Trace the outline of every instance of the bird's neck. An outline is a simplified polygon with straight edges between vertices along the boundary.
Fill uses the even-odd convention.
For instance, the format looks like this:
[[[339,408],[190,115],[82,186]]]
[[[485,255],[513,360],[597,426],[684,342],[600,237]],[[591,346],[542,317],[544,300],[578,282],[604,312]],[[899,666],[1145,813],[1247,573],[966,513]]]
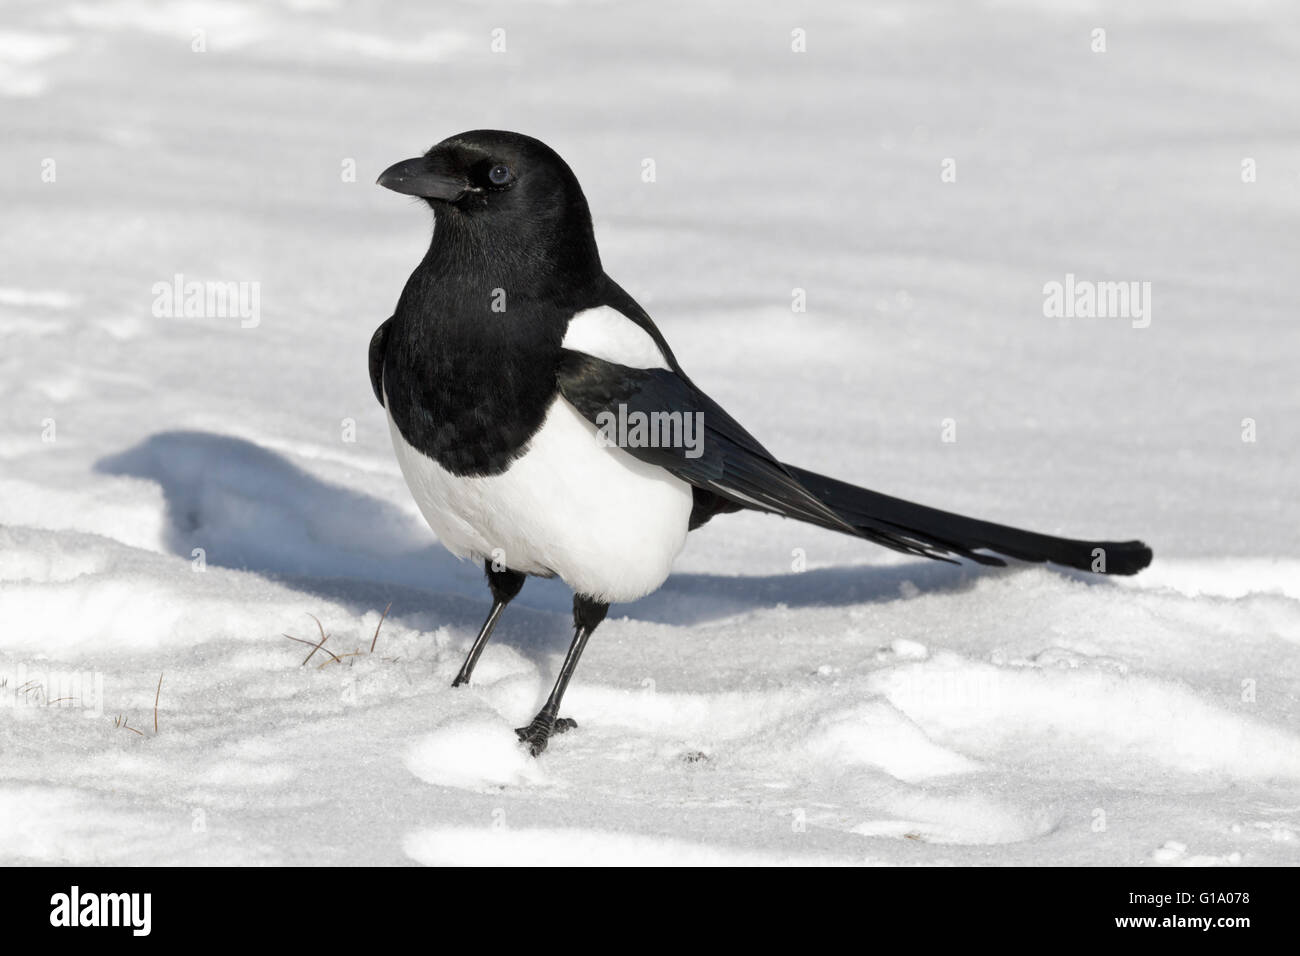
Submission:
[[[453,299],[459,307],[476,313],[481,306],[494,314],[509,313],[514,305],[544,304],[547,309],[581,308],[598,290],[605,278],[589,223],[571,227],[552,226],[544,223],[527,223],[509,234],[477,224],[463,216],[439,217],[428,251],[411,279],[419,278],[425,295],[440,299]]]
[[[540,255],[535,257],[497,249],[485,238],[438,227],[429,251],[408,280],[389,331],[383,372],[389,412],[405,440],[457,475],[487,475],[501,472],[538,429],[554,399],[563,340],[571,315],[598,303],[607,282],[602,272],[571,268]]]

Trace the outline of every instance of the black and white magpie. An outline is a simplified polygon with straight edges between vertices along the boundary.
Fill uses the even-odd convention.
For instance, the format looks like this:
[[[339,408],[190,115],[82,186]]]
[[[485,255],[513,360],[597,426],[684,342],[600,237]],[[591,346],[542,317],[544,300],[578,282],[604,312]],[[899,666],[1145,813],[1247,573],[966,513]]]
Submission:
[[[1053,537],[952,514],[887,496],[780,462],[687,377],[652,318],[602,270],[587,201],[570,167],[541,141],[513,132],[478,130],[459,134],[382,172],[378,184],[428,201],[436,216],[431,246],[405,285],[394,314],[375,331],[368,355],[374,395],[386,410],[398,462],[420,510],[445,547],[457,555],[483,560],[494,604],[452,686],[467,683],[504,607],[519,593],[527,575],[558,576],[574,591],[575,635],[552,692],[533,721],[516,732],[534,756],[544,750],[551,735],[576,726],[558,714],[561,700],[588,639],[614,602],[636,600],[662,585],[689,532],[721,513],[753,508],[866,539],[906,554],[1002,565],[1001,556],[1111,574],[1132,574],[1147,566],[1153,554],[1141,541],[1095,542]],[[629,420],[664,426],[620,431],[611,436],[610,424]],[[702,427],[688,442],[692,422]]]

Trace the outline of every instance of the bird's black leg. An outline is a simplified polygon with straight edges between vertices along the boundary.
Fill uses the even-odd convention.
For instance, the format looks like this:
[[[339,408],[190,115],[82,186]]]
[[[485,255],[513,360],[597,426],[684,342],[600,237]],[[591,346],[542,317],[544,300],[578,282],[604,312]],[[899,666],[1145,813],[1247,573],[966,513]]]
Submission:
[[[553,734],[576,728],[576,722],[568,718],[558,718],[560,703],[589,637],[608,612],[609,604],[597,601],[574,594],[574,613],[575,635],[554,687],[545,704],[528,726],[515,730],[521,741],[525,743],[533,756],[537,756],[546,749],[549,737]]]
[[[525,574],[507,569],[498,571],[493,569],[492,560],[487,560],[484,565],[494,602],[491,610],[472,646],[452,686],[456,687],[468,683],[478,660],[481,655],[504,608],[520,591],[526,578]]]

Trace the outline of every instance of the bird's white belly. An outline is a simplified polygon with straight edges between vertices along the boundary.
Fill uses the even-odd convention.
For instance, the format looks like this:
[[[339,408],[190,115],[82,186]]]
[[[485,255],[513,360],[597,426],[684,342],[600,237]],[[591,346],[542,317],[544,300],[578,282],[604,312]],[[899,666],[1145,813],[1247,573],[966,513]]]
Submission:
[[[534,574],[557,575],[579,594],[608,602],[631,601],[660,587],[684,543],[692,504],[691,487],[662,469],[639,461],[622,449],[600,444],[595,427],[559,396],[524,453],[503,474],[487,477],[459,477],[407,443],[389,414],[390,429],[399,466],[424,517],[446,548],[459,557],[494,558],[513,570]]]

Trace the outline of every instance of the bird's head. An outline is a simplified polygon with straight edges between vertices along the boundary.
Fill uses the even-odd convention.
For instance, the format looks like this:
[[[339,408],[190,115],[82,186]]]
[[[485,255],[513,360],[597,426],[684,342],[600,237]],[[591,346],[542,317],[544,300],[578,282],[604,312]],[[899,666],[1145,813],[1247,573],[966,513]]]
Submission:
[[[421,156],[394,164],[379,175],[378,184],[394,191],[422,198],[433,208],[437,225],[435,245],[441,240],[455,246],[462,257],[470,248],[567,268],[600,269],[588,205],[575,175],[562,158],[540,140],[510,131],[475,130],[448,137]]]

